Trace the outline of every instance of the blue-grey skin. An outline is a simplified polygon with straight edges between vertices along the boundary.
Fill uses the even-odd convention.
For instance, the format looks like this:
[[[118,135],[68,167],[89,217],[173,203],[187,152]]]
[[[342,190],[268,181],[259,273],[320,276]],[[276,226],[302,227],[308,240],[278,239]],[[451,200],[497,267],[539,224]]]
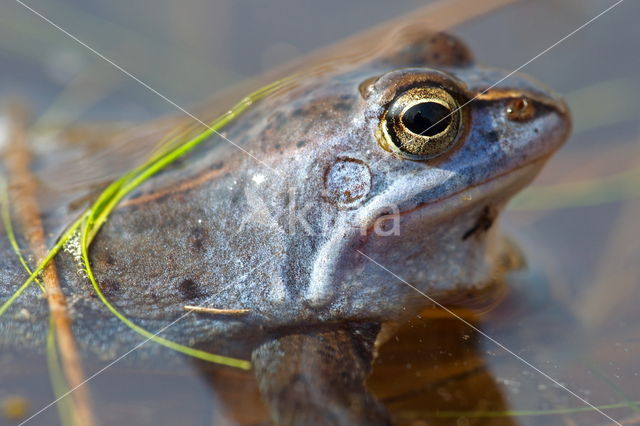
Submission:
[[[565,104],[558,96],[540,84],[518,73],[494,86],[507,72],[474,65],[466,48],[456,39],[440,34],[421,34],[378,51],[301,74],[292,86],[257,102],[222,131],[243,151],[216,136],[142,185],[113,213],[90,248],[94,272],[108,299],[129,319],[154,332],[185,313],[184,305],[250,310],[244,315],[189,314],[161,334],[165,337],[219,353],[247,358],[254,344],[281,330],[354,322],[400,321],[430,305],[429,300],[388,272],[392,272],[431,297],[445,297],[451,292],[484,286],[499,266],[502,244],[494,220],[511,196],[528,184],[569,135],[570,123]],[[458,143],[438,157],[422,161],[406,160],[383,149],[379,142],[380,119],[390,102],[409,86],[432,85],[437,82],[460,97],[465,118]],[[89,284],[77,276],[72,258],[62,253],[57,261],[81,351],[109,359],[139,343],[141,338],[113,317],[97,298]],[[46,304],[35,288],[20,299],[0,324],[1,345],[41,345],[47,323]],[[2,237],[2,300],[25,278]],[[525,96],[536,110],[526,121],[509,119],[509,104]],[[151,343],[138,353],[145,357],[156,350]],[[24,307],[30,315],[17,315]]]

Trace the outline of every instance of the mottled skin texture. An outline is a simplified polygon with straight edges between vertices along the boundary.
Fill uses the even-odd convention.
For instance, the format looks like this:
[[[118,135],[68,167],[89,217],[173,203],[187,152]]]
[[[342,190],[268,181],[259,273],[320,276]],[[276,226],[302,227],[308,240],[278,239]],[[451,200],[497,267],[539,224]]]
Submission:
[[[464,103],[505,76],[506,72],[475,66],[466,46],[448,35],[421,33],[400,39],[392,46],[346,63],[335,63],[302,75],[292,87],[263,99],[224,129],[224,135],[260,160],[262,164],[216,136],[138,188],[111,216],[90,249],[97,280],[112,303],[134,322],[154,331],[183,314],[185,304],[225,309],[250,309],[245,316],[190,314],[166,331],[163,336],[220,353],[248,358],[254,347],[261,387],[276,419],[289,425],[306,418],[321,418],[326,424],[376,423],[371,419],[346,416],[354,403],[348,396],[327,402],[336,409],[322,418],[322,408],[303,403],[315,382],[322,386],[335,382],[320,379],[335,370],[320,359],[317,370],[307,366],[298,374],[282,367],[288,357],[302,356],[299,349],[321,338],[336,338],[328,352],[361,372],[346,379],[347,386],[362,392],[371,354],[369,350],[350,352],[343,345],[372,346],[360,333],[346,333],[345,323],[369,329],[383,322],[403,320],[431,302],[358,252],[363,252],[428,295],[446,300],[447,293],[486,285],[497,266],[501,245],[494,221],[509,198],[531,181],[543,164],[568,136],[569,120],[563,101],[544,87],[524,76],[511,76],[463,108],[463,132],[453,149],[427,162],[402,159],[381,148],[376,137],[380,118],[391,101],[409,87],[438,85]],[[108,358],[137,343],[140,339],[109,315],[86,283],[75,276],[73,262],[63,255],[58,262],[72,308],[79,343],[83,349]],[[19,330],[36,329],[47,313],[35,311],[29,320],[2,323],[2,336],[11,336]],[[536,112],[525,120],[508,119],[509,104],[526,95]],[[18,265],[2,256],[3,299],[8,293],[7,278],[15,288]],[[399,235],[376,234],[376,219],[390,213],[397,213],[381,226],[399,225]],[[388,421],[371,398],[363,394],[364,404],[373,404],[379,424]],[[34,312],[36,291],[19,302]]]

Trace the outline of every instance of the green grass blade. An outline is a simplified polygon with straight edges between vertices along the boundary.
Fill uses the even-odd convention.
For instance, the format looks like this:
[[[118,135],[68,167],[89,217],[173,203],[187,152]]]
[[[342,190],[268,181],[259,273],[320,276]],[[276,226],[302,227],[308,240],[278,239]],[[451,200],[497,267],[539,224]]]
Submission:
[[[17,256],[24,269],[31,275],[32,272],[23,256],[16,237],[11,219],[8,193],[5,182],[0,180],[0,206],[3,225],[7,234],[7,237],[14,252]],[[45,291],[44,286],[41,281],[36,279],[36,283],[38,284],[42,291]]]

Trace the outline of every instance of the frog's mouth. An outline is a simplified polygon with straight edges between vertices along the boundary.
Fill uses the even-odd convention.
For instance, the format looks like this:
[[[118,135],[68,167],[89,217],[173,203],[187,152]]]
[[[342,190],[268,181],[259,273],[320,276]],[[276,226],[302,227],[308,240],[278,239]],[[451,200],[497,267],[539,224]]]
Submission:
[[[505,203],[521,190],[530,184],[542,169],[551,154],[546,154],[513,168],[507,170],[475,184],[433,200],[416,204],[412,207],[405,209],[400,209],[399,216],[405,216],[428,211],[427,215],[432,218],[445,214],[449,216],[479,203],[495,203],[500,204]]]
[[[503,205],[517,193],[529,184],[539,173],[548,159],[554,153],[546,153],[514,167],[513,167],[480,182],[451,192],[442,194],[442,196],[426,201],[419,201],[427,199],[432,188],[426,191],[416,193],[408,204],[398,206],[398,210],[392,214],[386,213],[373,219],[367,228],[366,235],[375,231],[376,222],[383,216],[387,218],[399,217],[424,222],[436,222],[443,218],[450,217],[481,203],[496,205]]]

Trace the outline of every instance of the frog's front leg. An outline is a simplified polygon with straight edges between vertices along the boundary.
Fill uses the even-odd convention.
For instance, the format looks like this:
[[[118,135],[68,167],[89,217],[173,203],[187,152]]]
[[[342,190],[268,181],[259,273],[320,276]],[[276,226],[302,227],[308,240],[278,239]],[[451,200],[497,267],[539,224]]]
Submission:
[[[380,328],[378,324],[358,324],[337,328],[293,333],[271,339],[254,350],[252,357],[261,393],[275,422],[280,425],[387,425],[391,423],[388,413],[366,389],[365,380],[371,369],[374,343]]]

